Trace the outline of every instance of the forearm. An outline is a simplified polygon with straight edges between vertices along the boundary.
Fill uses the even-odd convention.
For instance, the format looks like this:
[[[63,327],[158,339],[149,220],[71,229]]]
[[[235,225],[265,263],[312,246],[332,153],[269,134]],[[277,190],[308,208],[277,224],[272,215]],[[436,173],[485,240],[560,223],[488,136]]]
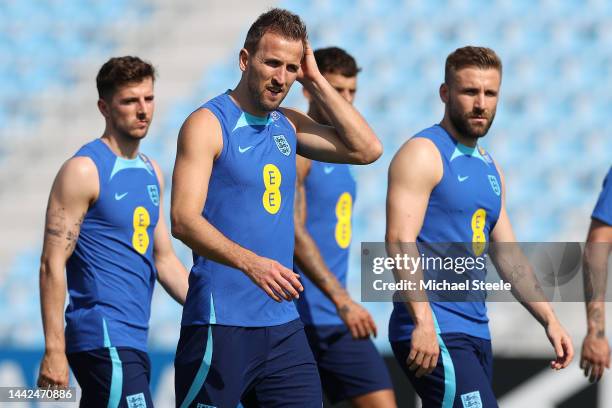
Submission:
[[[172,233],[174,237],[180,240],[184,243],[196,253],[214,261],[244,271],[248,269],[251,260],[258,255],[247,249],[242,247],[229,239],[216,228],[200,215],[196,216],[186,217],[178,221],[174,221],[172,225]]]
[[[157,270],[158,281],[170,296],[181,305],[184,305],[188,289],[188,273],[183,265],[173,252],[164,256],[157,257],[155,262]]]
[[[337,92],[327,81],[324,77],[320,76],[316,80],[303,84],[318,104],[325,110],[338,134],[342,142],[350,152],[359,152],[365,163],[373,162],[380,156],[382,149],[380,142],[367,122],[358,111]]]
[[[583,275],[587,317],[587,327],[589,333],[595,334],[599,337],[605,336],[605,301],[607,281],[607,264],[610,248],[609,244],[598,242],[587,242],[584,252],[583,263]]]
[[[45,348],[47,352],[65,352],[64,319],[64,310],[66,287],[66,281],[63,264],[54,264],[46,259],[41,263],[39,280],[40,290],[41,311],[45,341]]]
[[[307,277],[338,307],[343,302],[350,298],[347,292],[335,276],[329,269],[325,263],[315,242],[310,235],[304,228],[300,228],[296,226],[296,233],[294,259],[296,263]]]

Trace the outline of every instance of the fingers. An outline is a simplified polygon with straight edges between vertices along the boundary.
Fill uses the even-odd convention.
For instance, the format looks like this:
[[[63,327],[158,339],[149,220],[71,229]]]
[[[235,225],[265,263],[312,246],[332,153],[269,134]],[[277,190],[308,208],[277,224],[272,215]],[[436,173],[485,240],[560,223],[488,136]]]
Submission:
[[[412,361],[410,365],[408,367],[410,371],[414,371],[418,369],[422,364],[425,356],[423,352],[418,352],[415,357]]]
[[[278,295],[271,289],[270,285],[267,285],[265,284],[261,286],[262,288],[266,293],[270,297],[277,302],[282,302],[282,301]]]
[[[377,327],[374,321],[371,316],[371,315],[368,314],[368,319],[370,331],[370,334],[371,332],[376,339],[377,336]]]
[[[564,336],[562,340],[562,344],[564,349],[565,359],[563,363],[563,367],[561,368],[566,368],[571,362],[573,360],[574,354],[574,350],[572,342],[570,338]]]

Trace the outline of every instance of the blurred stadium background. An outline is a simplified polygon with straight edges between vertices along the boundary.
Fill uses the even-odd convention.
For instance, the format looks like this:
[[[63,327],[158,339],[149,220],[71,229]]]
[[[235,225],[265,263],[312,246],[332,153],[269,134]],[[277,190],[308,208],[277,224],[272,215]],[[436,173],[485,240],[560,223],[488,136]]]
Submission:
[[[131,54],[150,60],[158,68],[156,117],[142,149],[160,162],[167,178],[166,208],[178,129],[186,116],[206,100],[234,86],[239,78],[237,56],[248,27],[257,16],[270,6],[286,7],[302,16],[307,23],[313,48],[337,45],[353,54],[362,68],[356,104],[384,142],[385,154],[375,165],[357,169],[358,191],[349,287],[354,297],[359,298],[359,242],[384,240],[386,173],[392,155],[411,134],[440,120],[444,110],[437,93],[443,74],[445,56],[456,48],[468,44],[492,46],[505,63],[502,91],[495,124],[483,143],[506,172],[508,207],[519,241],[583,241],[602,180],[612,162],[612,81],[612,2],[605,0],[314,0],[252,1],[226,0],[0,0],[0,212],[3,224],[0,247],[0,386],[33,385],[44,344],[38,297],[38,272],[45,208],[51,183],[60,165],[84,143],[102,134],[104,123],[96,107],[95,75],[102,63],[112,56]],[[495,385],[502,407],[612,407],[612,372],[597,386],[589,386],[576,365],[558,374],[545,370],[552,353],[543,331],[519,304],[489,304],[496,362]],[[173,406],[172,359],[178,337],[181,311],[161,289],[155,292],[152,309],[150,345],[154,369],[152,384],[158,407]],[[585,331],[584,305],[578,303],[555,304],[558,315],[571,332],[578,353]],[[391,305],[382,303],[367,303],[379,326],[378,348],[384,353],[390,353],[385,330]],[[398,377],[397,388],[402,406],[414,406],[414,397],[407,382]],[[297,83],[284,104],[306,109]],[[190,253],[177,241],[174,246],[187,266],[191,266]]]

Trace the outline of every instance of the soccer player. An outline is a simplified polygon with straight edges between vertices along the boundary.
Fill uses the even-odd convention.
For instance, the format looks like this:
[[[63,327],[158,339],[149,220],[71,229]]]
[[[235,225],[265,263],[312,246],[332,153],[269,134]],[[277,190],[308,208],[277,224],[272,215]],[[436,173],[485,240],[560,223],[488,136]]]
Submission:
[[[273,9],[259,16],[249,30],[238,58],[242,76],[236,88],[212,99],[189,116],[180,131],[173,181],[171,217],[173,234],[194,250],[194,259],[175,362],[175,380],[177,407],[204,406],[233,407],[240,401],[246,406],[287,407],[320,407],[322,399],[319,375],[293,300],[303,291],[297,275],[292,271],[294,246],[293,204],[295,191],[296,153],[320,160],[366,164],[376,160],[382,152],[381,144],[365,120],[321,75],[306,39],[306,27],[299,17],[283,9]],[[332,126],[318,124],[303,113],[279,106],[296,78],[328,113]]]
[[[116,407],[153,406],[149,389],[150,363],[147,353],[147,338],[151,299],[156,278],[177,302],[184,303],[188,287],[187,272],[174,253],[163,215],[163,183],[161,171],[156,163],[139,151],[139,143],[146,135],[154,114],[154,67],[136,57],[127,56],[108,60],[101,68],[96,79],[99,96],[98,107],[106,122],[103,136],[85,145],[62,166],[53,184],[48,204],[40,272],[41,307],[45,338],[45,353],[41,363],[38,387],[68,386],[69,365],[82,389],[81,407]],[[65,313],[66,329],[64,334],[63,310],[67,285],[70,301]]]
[[[516,240],[504,205],[505,187],[503,175],[489,154],[478,145],[478,139],[486,135],[494,119],[501,82],[502,64],[494,51],[488,48],[468,46],[455,50],[446,59],[445,78],[439,92],[446,109],[442,122],[420,132],[401,147],[390,164],[387,203],[387,226],[386,241],[389,252],[416,255],[416,243],[468,243],[474,255],[480,255],[489,241],[512,243]],[[469,302],[430,302],[424,291],[395,304],[389,325],[389,335],[394,354],[426,407],[498,406],[491,387],[492,355],[485,300]],[[504,248],[489,254],[502,277],[512,276],[513,293],[522,295],[524,305],[543,326],[556,354],[556,360],[550,363],[553,369],[565,368],[572,359],[573,351],[570,338],[559,322],[548,302],[532,302],[533,296],[525,295],[525,286],[538,289],[531,270],[507,271],[522,254],[515,244],[509,244],[509,255]]]
[[[608,340],[605,334],[605,300],[607,281],[607,268],[609,255],[612,250],[612,166],[603,182],[603,188],[593,212],[583,259],[585,293],[587,316],[587,334],[584,339],[581,352],[580,368],[584,370],[584,374],[588,377],[590,382],[600,381],[605,368],[610,368],[610,348]]]
[[[297,180],[295,202],[295,271],[302,274],[303,292],[297,302],[297,307],[319,370],[323,389],[330,402],[335,403],[349,399],[354,407],[395,407],[395,400],[389,375],[383,360],[369,338],[370,334],[376,335],[376,325],[368,312],[352,300],[346,289],[349,248],[352,232],[352,209],[357,187],[348,164],[333,164],[310,160],[297,155]],[[349,102],[353,103],[357,87],[357,76],[359,69],[354,58],[339,47],[317,49],[314,54],[318,68],[327,81]],[[318,123],[332,125],[325,111],[304,88],[304,93],[309,102],[308,115]]]

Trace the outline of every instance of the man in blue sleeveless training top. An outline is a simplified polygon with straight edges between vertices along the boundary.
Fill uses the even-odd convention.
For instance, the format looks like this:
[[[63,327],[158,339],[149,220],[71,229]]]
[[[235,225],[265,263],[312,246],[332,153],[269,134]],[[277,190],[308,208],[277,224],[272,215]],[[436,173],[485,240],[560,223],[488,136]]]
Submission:
[[[146,135],[154,113],[153,85],[155,74],[152,66],[136,57],[112,58],[102,66],[96,79],[99,96],[98,107],[105,119],[106,127],[103,136],[85,145],[62,166],[54,182],[48,203],[40,275],[41,306],[45,338],[45,353],[41,364],[38,386],[68,386],[69,364],[82,390],[81,407],[153,407],[149,388],[150,362],[147,353],[147,337],[152,293],[156,278],[177,302],[184,304],[188,287],[187,272],[174,253],[162,211],[163,180],[158,165],[139,151],[139,143]],[[64,335],[63,310],[67,285],[70,299],[65,315],[66,327]]]
[[[317,363],[323,389],[328,399],[334,404],[349,399],[354,407],[396,407],[390,378],[383,360],[369,338],[370,334],[376,335],[376,326],[370,314],[361,306],[353,301],[346,290],[349,250],[352,233],[352,217],[353,205],[356,194],[356,184],[348,164],[324,163],[297,156],[297,180],[295,202],[295,271],[302,274],[304,291],[296,302],[307,337]],[[357,76],[359,69],[353,57],[340,48],[330,47],[316,50],[314,54],[318,68],[327,81],[349,102],[353,103],[357,87]],[[309,102],[308,115],[317,122],[327,125],[331,124],[327,115],[306,90],[303,91]]]
[[[580,367],[592,383],[600,380],[605,368],[610,368],[610,348],[607,336],[605,334],[605,310],[608,264],[609,255],[612,250],[612,166],[603,182],[603,187],[591,217],[591,221],[584,253],[584,260],[583,265],[585,296],[587,312],[587,333],[584,339],[581,351]]]
[[[507,267],[521,258],[504,203],[505,188],[503,175],[491,157],[478,143],[478,139],[486,134],[494,119],[500,87],[502,70],[501,61],[492,49],[468,46],[455,50],[446,60],[445,79],[440,88],[440,96],[445,105],[445,112],[441,123],[420,132],[401,147],[390,164],[387,203],[387,225],[386,240],[389,256],[406,255],[418,258],[422,252],[416,252],[432,243],[468,243],[462,247],[464,258],[480,257],[489,241],[510,243],[488,252],[501,277],[511,282],[514,294],[522,297],[524,305],[543,326],[556,354],[556,360],[551,363],[552,369],[561,369],[569,364],[573,355],[572,342],[547,301],[531,301],[545,299],[530,269],[511,271]],[[478,299],[478,293],[473,294],[470,302],[447,302],[427,301],[431,293],[406,291],[402,294],[404,302],[395,302],[389,325],[389,337],[396,357],[426,407],[496,407],[497,403],[491,387],[492,371],[492,351],[484,298]],[[425,273],[420,267],[415,276],[419,279]],[[485,270],[475,268],[483,281]],[[450,278],[462,271],[450,270]]]
[[[194,250],[194,263],[189,279],[189,289],[183,313],[181,334],[175,359],[175,384],[177,407],[235,407],[240,401],[245,406],[288,407],[321,407],[322,395],[316,366],[293,300],[303,291],[297,275],[292,271],[294,243],[293,206],[295,189],[296,153],[320,160],[366,164],[376,160],[382,152],[381,144],[367,123],[356,110],[335,91],[320,73],[306,39],[306,28],[299,17],[285,10],[273,9],[261,15],[249,29],[238,59],[242,77],[236,88],[212,99],[188,117],[180,132],[173,181],[171,217],[173,234]],[[303,113],[279,106],[296,78],[330,114],[332,126],[318,124]]]

